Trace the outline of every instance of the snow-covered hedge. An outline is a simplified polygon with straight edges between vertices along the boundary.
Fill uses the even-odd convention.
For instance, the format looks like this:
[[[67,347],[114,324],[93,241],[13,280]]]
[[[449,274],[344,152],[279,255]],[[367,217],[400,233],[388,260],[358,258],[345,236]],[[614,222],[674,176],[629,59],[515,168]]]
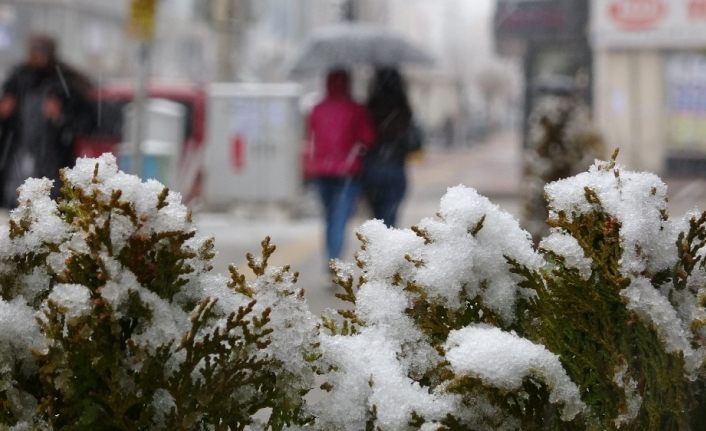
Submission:
[[[311,315],[290,269],[267,265],[275,248],[265,239],[260,257],[247,256],[253,275],[250,282],[233,266],[228,277],[212,274],[213,240],[198,237],[178,196],[158,184],[119,172],[111,155],[97,159],[83,159],[64,173],[62,199],[51,201],[47,180],[28,180],[20,190],[19,205],[0,238],[0,425],[21,429],[208,429],[389,430],[511,430],[698,429],[703,426],[704,346],[706,315],[706,215],[689,214],[681,220],[667,217],[665,185],[655,175],[630,172],[611,162],[596,162],[588,172],[547,185],[550,234],[536,247],[515,219],[468,187],[449,188],[437,214],[408,229],[387,229],[380,221],[368,221],[357,231],[362,245],[354,263],[333,262],[343,308],[319,318]]]
[[[305,355],[316,341],[316,322],[294,284],[297,277],[286,268],[270,268],[266,262],[274,249],[265,241],[262,258],[249,258],[256,279],[248,284],[234,267],[230,278],[210,274],[214,240],[198,237],[180,197],[155,181],[142,182],[136,177],[119,172],[113,156],[105,155],[99,159],[79,159],[75,168],[63,172],[62,198],[55,202],[50,197],[51,181],[31,178],[19,189],[19,205],[0,234],[0,424],[12,425],[17,429],[225,429],[243,429],[258,411],[270,408],[270,425],[275,428],[302,418],[302,396],[313,384],[313,373]]]

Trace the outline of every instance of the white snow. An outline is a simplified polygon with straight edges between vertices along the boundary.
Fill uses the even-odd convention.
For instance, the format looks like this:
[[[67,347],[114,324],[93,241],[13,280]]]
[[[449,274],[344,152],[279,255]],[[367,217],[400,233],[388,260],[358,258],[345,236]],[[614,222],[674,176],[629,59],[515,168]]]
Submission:
[[[82,285],[76,284],[57,284],[52,290],[48,298],[59,306],[65,314],[68,319],[72,319],[90,313],[92,309],[91,304],[91,293],[89,289]]]
[[[591,213],[596,208],[586,200],[586,187],[596,193],[605,211],[616,219],[620,224],[619,232],[623,251],[621,270],[626,276],[638,275],[647,270],[653,273],[672,266],[675,261],[675,244],[676,232],[673,225],[662,219],[667,210],[667,187],[655,174],[630,172],[617,165],[613,167],[607,162],[597,161],[588,171],[569,178],[549,184],[544,188],[549,200],[550,219],[558,219],[560,211],[564,213],[570,222],[575,215]]]
[[[404,312],[407,308],[412,306],[412,299],[398,286],[394,286],[388,283],[377,281],[373,281],[363,284],[357,294],[356,311],[359,318],[364,321],[366,325],[373,326],[383,333],[388,339],[393,340],[400,344],[400,354],[398,358],[402,367],[413,375],[422,375],[431,367],[442,360],[437,351],[433,348],[412,319]]]
[[[10,211],[10,219],[19,224],[21,220],[25,219],[31,223],[28,231],[23,234],[20,241],[11,241],[7,248],[3,248],[1,254],[8,255],[4,253],[20,254],[40,250],[45,243],[60,243],[67,234],[68,226],[58,215],[57,204],[49,197],[53,182],[45,178],[39,179],[29,178],[18,190],[18,207]]]
[[[620,292],[621,296],[626,300],[628,309],[633,311],[644,321],[652,325],[663,343],[667,352],[675,353],[679,352],[684,354],[685,368],[686,372],[694,378],[697,371],[703,366],[706,353],[703,348],[694,350],[691,346],[688,334],[681,319],[677,316],[677,312],[666,297],[653,287],[649,280],[643,277],[639,277],[631,281],[631,284]]]
[[[550,251],[564,258],[565,262],[567,268],[574,268],[578,270],[582,278],[586,279],[590,277],[591,273],[592,261],[585,254],[578,242],[573,236],[554,230],[548,236],[541,240],[539,247],[540,249]]]
[[[367,266],[367,277],[371,280],[390,280],[396,273],[404,276],[412,273],[409,263],[405,258],[406,255],[415,255],[424,244],[424,240],[408,229],[401,230],[387,228],[380,220],[373,220],[365,223],[358,228],[358,233],[367,240],[364,251],[359,253],[359,257]]]
[[[406,430],[413,411],[430,420],[440,420],[452,411],[458,400],[449,395],[431,393],[408,377],[396,359],[399,349],[394,340],[387,338],[383,332],[375,328],[366,328],[357,336],[321,336],[322,350],[327,358],[336,365],[337,370],[326,375],[332,385],[333,389],[316,411],[325,429],[337,429],[355,431],[365,428],[367,412],[375,408],[377,413],[377,423],[384,430]]]
[[[336,368],[324,375],[333,388],[325,402],[314,407],[323,427],[348,430],[363,428],[374,405],[378,425],[384,429],[405,429],[413,411],[425,418],[425,429],[437,429],[435,422],[451,412],[466,423],[484,429],[490,419],[502,429],[516,429],[518,422],[480,393],[475,396],[468,406],[462,406],[457,396],[446,393],[443,384],[433,392],[420,386],[411,377],[421,375],[448,359],[457,374],[466,374],[474,365],[482,369],[484,360],[493,361],[503,367],[512,366],[513,362],[503,362],[504,358],[524,355],[524,369],[517,385],[500,384],[492,380],[484,380],[485,385],[513,390],[519,388],[523,378],[531,376],[547,382],[552,402],[562,402],[564,418],[572,418],[584,409],[576,387],[569,379],[555,356],[542,347],[496,329],[478,345],[486,345],[497,336],[502,338],[494,351],[485,358],[475,357],[465,350],[471,346],[464,337],[465,331],[483,331],[491,327],[475,326],[452,332],[445,346],[446,357],[441,356],[408,313],[420,298],[415,290],[420,288],[424,299],[451,309],[461,306],[461,297],[479,298],[484,305],[508,322],[513,322],[516,299],[534,295],[518,286],[519,278],[511,272],[506,256],[534,271],[543,264],[541,256],[534,250],[529,236],[512,217],[470,188],[460,186],[449,189],[442,200],[438,217],[425,219],[418,224],[421,236],[410,229],[390,229],[378,221],[368,221],[358,230],[365,243],[357,258],[363,263],[363,282],[356,294],[356,315],[362,322],[361,332],[352,336],[321,335],[322,362]],[[336,268],[344,278],[354,273],[353,268],[338,264]],[[407,282],[415,283],[416,289],[406,290]],[[511,344],[503,336],[514,337]],[[518,352],[518,345],[526,349]]]
[[[366,265],[365,278],[371,281],[377,280],[391,282],[396,274],[404,280],[413,281],[423,287],[430,297],[452,307],[458,307],[462,293],[471,299],[479,297],[488,308],[495,312],[506,322],[514,321],[515,301],[521,296],[529,297],[535,293],[518,288],[519,277],[511,273],[506,256],[531,269],[537,269],[542,263],[541,257],[534,250],[528,233],[521,229],[518,221],[472,189],[464,186],[458,186],[449,189],[441,201],[439,217],[423,219],[418,225],[426,234],[431,242],[427,244],[410,229],[399,230],[387,228],[379,221],[368,221],[358,231],[366,240],[365,249],[359,253],[359,259]]]
[[[140,231],[145,233],[177,231],[190,229],[187,220],[188,209],[181,203],[181,195],[170,190],[165,201],[167,205],[157,210],[158,197],[163,191],[165,186],[155,180],[142,181],[137,177],[118,170],[116,161],[114,156],[106,153],[98,158],[78,158],[75,167],[65,172],[66,179],[73,186],[82,188],[87,194],[97,190],[104,200],[109,201],[114,191],[121,190],[121,200],[133,203],[136,210],[142,217]],[[130,228],[126,221],[118,218],[114,235],[118,249],[122,246]],[[99,164],[97,175],[94,180],[95,165]]]
[[[512,333],[502,331],[498,328],[485,325],[475,325],[451,332],[445,346],[446,358],[457,375],[470,375],[478,378],[485,384],[508,390],[518,390],[526,377],[534,377],[546,383],[550,392],[550,403],[562,403],[562,420],[570,420],[587,408],[581,400],[578,388],[570,379],[561,365],[558,356],[548,351],[544,346],[535,344]]]
[[[625,394],[625,406],[624,411],[620,413],[614,421],[616,428],[620,428],[624,425],[630,424],[638,415],[641,407],[643,399],[638,390],[638,382],[628,375],[628,368],[627,363],[623,362],[615,371],[613,382],[620,388],[624,390]]]
[[[10,364],[13,359],[19,362],[22,366],[22,371],[27,374],[33,369],[34,359],[30,349],[42,350],[44,343],[44,338],[35,319],[35,310],[26,304],[24,298],[18,297],[8,302],[0,298],[0,357],[3,363]]]
[[[313,375],[311,371],[311,364],[305,360],[306,353],[311,351],[313,345],[317,343],[317,319],[311,314],[303,295],[294,283],[295,278],[293,274],[280,267],[269,266],[264,275],[257,278],[248,285],[255,292],[253,297],[256,301],[254,313],[260,314],[267,308],[272,310],[269,326],[273,331],[270,337],[273,342],[262,352],[280,361],[283,369],[298,377],[296,381],[304,386],[313,385]],[[291,389],[293,395],[304,387],[295,387]]]

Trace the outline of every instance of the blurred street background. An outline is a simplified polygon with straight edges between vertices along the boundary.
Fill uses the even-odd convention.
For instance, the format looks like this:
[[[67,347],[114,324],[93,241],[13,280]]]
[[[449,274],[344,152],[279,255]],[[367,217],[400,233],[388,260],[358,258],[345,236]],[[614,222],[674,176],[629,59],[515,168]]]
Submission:
[[[158,179],[183,194],[203,234],[215,235],[218,252],[216,270],[225,271],[229,263],[244,267],[246,251],[258,252],[260,240],[268,234],[279,247],[273,263],[290,265],[303,274],[300,280],[314,312],[336,305],[326,268],[323,224],[318,196],[302,165],[302,149],[306,144],[306,117],[324,95],[325,70],[297,75],[291,67],[316,32],[337,25],[367,25],[393,33],[433,59],[427,64],[401,65],[414,118],[423,135],[423,150],[408,158],[408,191],[400,209],[397,225],[404,228],[435,214],[439,200],[448,187],[461,184],[473,187],[531,228],[533,214],[531,198],[543,183],[584,170],[594,157],[608,158],[615,147],[622,150],[618,161],[630,169],[652,171],[662,176],[670,187],[670,213],[677,216],[694,207],[706,208],[706,0],[268,0],[0,0],[0,77],[6,77],[26,56],[28,42],[38,33],[55,39],[61,59],[93,80],[96,126],[75,141],[76,156],[115,152],[123,169]],[[365,202],[359,203],[349,224],[343,258],[350,261],[357,246],[353,229],[373,216]],[[364,102],[373,68],[352,67],[352,95]]]

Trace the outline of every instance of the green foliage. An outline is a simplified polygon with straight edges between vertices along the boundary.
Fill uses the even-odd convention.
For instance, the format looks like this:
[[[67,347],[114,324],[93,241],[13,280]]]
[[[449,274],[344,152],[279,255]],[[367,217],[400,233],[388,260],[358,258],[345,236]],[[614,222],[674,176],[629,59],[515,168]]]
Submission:
[[[409,302],[403,314],[410,318],[431,348],[438,353],[437,361],[423,372],[411,370],[407,377],[430,393],[444,393],[458,397],[461,407],[457,415],[451,414],[435,424],[438,430],[514,429],[515,425],[524,430],[562,430],[567,425],[560,420],[557,410],[550,408],[549,392],[545,384],[540,380],[528,377],[520,389],[512,391],[488,386],[479,379],[468,375],[456,375],[445,357],[445,344],[451,332],[476,324],[492,325],[508,330],[522,330],[521,319],[506,323],[490,309],[478,296],[470,297],[464,288],[460,290],[458,304],[452,306],[430,296],[427,290],[413,279],[398,272],[391,277],[392,284],[407,295]],[[357,279],[351,271],[338,262],[332,264],[333,282],[342,290],[335,295],[353,308],[339,309],[337,318],[323,317],[323,326],[332,336],[355,336],[370,325],[357,312],[357,293],[369,281],[366,276],[369,271],[366,261],[357,256],[357,267],[363,271]],[[381,430],[386,428],[379,424],[377,406],[373,405],[367,408],[368,419],[366,429]],[[437,240],[422,227],[413,226],[410,230],[423,240],[424,246],[432,246]],[[419,429],[429,422],[427,418],[413,411],[407,425],[413,429]],[[478,221],[468,228],[468,235],[476,236],[484,227],[486,216],[482,216]],[[523,317],[531,303],[519,298],[516,304],[516,314]],[[424,268],[425,262],[405,254],[404,258],[413,268]],[[362,253],[369,248],[368,239],[358,233]],[[335,385],[327,381],[321,387],[326,391],[331,391]],[[371,376],[369,384],[372,388],[376,384]],[[487,289],[487,285],[483,282],[480,289]],[[326,376],[327,369],[319,372]]]
[[[122,430],[149,429],[207,429],[212,426],[242,429],[252,421],[251,416],[261,409],[272,406],[272,400],[277,398],[272,376],[265,368],[273,362],[257,353],[269,344],[267,336],[271,330],[265,328],[269,320],[267,312],[260,316],[252,316],[254,302],[228,315],[222,330],[217,328],[203,336],[197,336],[214,314],[215,301],[207,301],[199,305],[191,316],[191,329],[176,347],[170,343],[151,351],[126,341],[120,324],[105,305],[97,306],[85,317],[68,322],[65,315],[50,302],[41,325],[42,331],[51,342],[46,353],[39,355],[42,395],[40,407],[53,429],[81,429],[94,428]],[[165,412],[158,413],[153,401],[158,393],[169,400],[171,408]],[[179,362],[171,373],[164,369],[172,361]],[[155,417],[161,417],[159,423],[155,423]]]
[[[582,398],[591,408],[592,415],[587,420],[588,429],[617,429],[616,418],[626,413],[628,401],[624,389],[616,384],[614,376],[619,368],[625,363],[630,373],[629,378],[637,382],[642,404],[633,421],[621,425],[620,429],[678,430],[688,428],[689,416],[694,407],[694,393],[684,370],[684,361],[680,355],[667,353],[654,328],[627,309],[619,293],[631,282],[619,271],[622,254],[619,221],[607,213],[595,193],[589,189],[585,189],[586,200],[593,205],[593,211],[583,214],[575,213],[569,218],[562,212],[549,221],[550,226],[575,238],[585,254],[593,262],[590,278],[583,278],[577,269],[566,265],[564,258],[550,251],[546,251],[547,266],[535,274],[515,265],[515,271],[523,275],[529,283],[535,287],[537,294],[531,308],[532,319],[524,329],[530,338],[537,340],[559,355],[570,377],[582,390]],[[655,288],[659,287],[660,274],[654,281]],[[682,269],[678,264],[675,273]]]
[[[419,254],[404,254],[407,267],[388,278],[391,285],[404,293],[409,303],[404,313],[438,354],[437,362],[422,372],[410,370],[408,377],[431,394],[440,392],[459,396],[464,408],[434,422],[438,430],[499,429],[548,430],[677,430],[700,429],[704,424],[703,364],[697,364],[696,375],[691,371],[682,352],[669,347],[658,325],[629,306],[625,291],[636,278],[648,280],[650,287],[667,298],[675,313],[695,313],[686,309],[693,302],[702,312],[682,315],[693,350],[701,349],[706,326],[706,289],[705,281],[706,213],[690,217],[682,232],[673,231],[675,248],[659,252],[675,254],[672,266],[631,275],[623,269],[625,239],[621,220],[605,208],[600,196],[590,186],[583,189],[583,198],[590,209],[567,213],[555,209],[548,223],[554,233],[570,237],[591,264],[587,273],[550,248],[542,250],[543,266],[532,269],[505,255],[519,288],[535,292],[529,301],[519,298],[515,305],[515,320],[505,323],[478,297],[470,297],[465,286],[459,290],[458,301],[450,305],[431,295],[428,289],[416,280],[414,274],[428,265]],[[517,334],[543,346],[557,355],[568,376],[577,386],[587,409],[568,423],[560,418],[559,406],[550,401],[548,383],[528,376],[517,390],[495,388],[473,375],[455,373],[446,357],[445,344],[452,332],[478,324],[491,325]],[[336,282],[342,290],[338,297],[352,305],[353,309],[339,310],[342,328],[328,319],[324,325],[332,335],[355,336],[370,324],[356,311],[358,291],[365,288],[372,276],[368,258],[356,260],[362,273],[356,285],[353,273],[336,268]],[[410,231],[423,240],[423,247],[432,246],[439,240],[426,227],[413,227]],[[597,169],[614,177],[620,188],[621,172],[617,166],[614,159]],[[651,238],[644,238],[642,243],[631,244],[638,259],[647,259]],[[665,210],[661,210],[654,221],[664,233],[669,226],[682,226],[668,218]],[[419,428],[430,423],[423,415],[413,411],[407,426]],[[483,215],[466,232],[476,238],[489,220]],[[362,254],[370,248],[369,239],[359,234]],[[369,425],[374,426],[380,413],[368,409]],[[654,186],[647,194],[656,199],[657,191]],[[488,406],[502,410],[500,416]],[[480,291],[487,288],[481,280]],[[326,389],[331,390],[333,385],[327,382]]]
[[[286,391],[300,376],[285,372],[280,361],[268,351],[272,340],[272,307],[258,305],[259,290],[276,289],[266,280],[251,288],[235,273],[229,285],[214,285],[216,297],[198,293],[210,280],[202,277],[212,269],[213,239],[197,239],[189,215],[165,187],[155,194],[152,208],[125,197],[121,190],[112,190],[101,170],[111,168],[109,159],[96,163],[90,184],[83,184],[64,175],[60,204],[52,206],[47,195],[20,196],[20,207],[11,221],[8,235],[11,248],[0,259],[0,300],[9,301],[26,297],[30,306],[37,310],[37,323],[42,345],[31,352],[29,370],[16,358],[11,369],[2,368],[4,386],[0,384],[0,427],[30,424],[68,430],[102,429],[106,430],[205,429],[242,430],[254,422],[255,415],[264,410],[272,411],[265,428],[276,430],[305,421],[302,409],[304,391],[293,395]],[[48,224],[47,217],[59,230],[28,251],[24,245],[32,240],[28,235]],[[85,292],[88,300],[75,308],[71,300],[52,295],[62,286],[75,286],[77,292]],[[263,278],[268,259],[275,247],[263,243],[263,264],[251,266],[257,279]],[[36,205],[47,205],[45,212],[38,212]],[[162,229],[160,223],[176,228]],[[141,193],[148,193],[143,182]]]
[[[699,255],[699,251],[703,250],[706,245],[706,211],[698,217],[691,217],[689,221],[689,231],[680,233],[676,243],[677,247],[678,259],[676,264],[671,273],[665,274],[671,276],[675,290],[683,290],[687,288],[688,282],[694,271],[699,265],[703,270],[705,263],[703,255]]]

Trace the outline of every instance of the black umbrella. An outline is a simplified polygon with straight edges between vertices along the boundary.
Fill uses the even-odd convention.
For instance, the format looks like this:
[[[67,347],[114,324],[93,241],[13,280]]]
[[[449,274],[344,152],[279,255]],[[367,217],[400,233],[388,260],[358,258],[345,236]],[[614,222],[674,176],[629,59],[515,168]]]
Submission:
[[[291,69],[291,74],[296,74],[362,65],[385,66],[397,66],[401,64],[433,64],[433,58],[423,50],[415,46],[401,36],[383,28],[368,24],[340,24],[315,31],[294,63]]]

